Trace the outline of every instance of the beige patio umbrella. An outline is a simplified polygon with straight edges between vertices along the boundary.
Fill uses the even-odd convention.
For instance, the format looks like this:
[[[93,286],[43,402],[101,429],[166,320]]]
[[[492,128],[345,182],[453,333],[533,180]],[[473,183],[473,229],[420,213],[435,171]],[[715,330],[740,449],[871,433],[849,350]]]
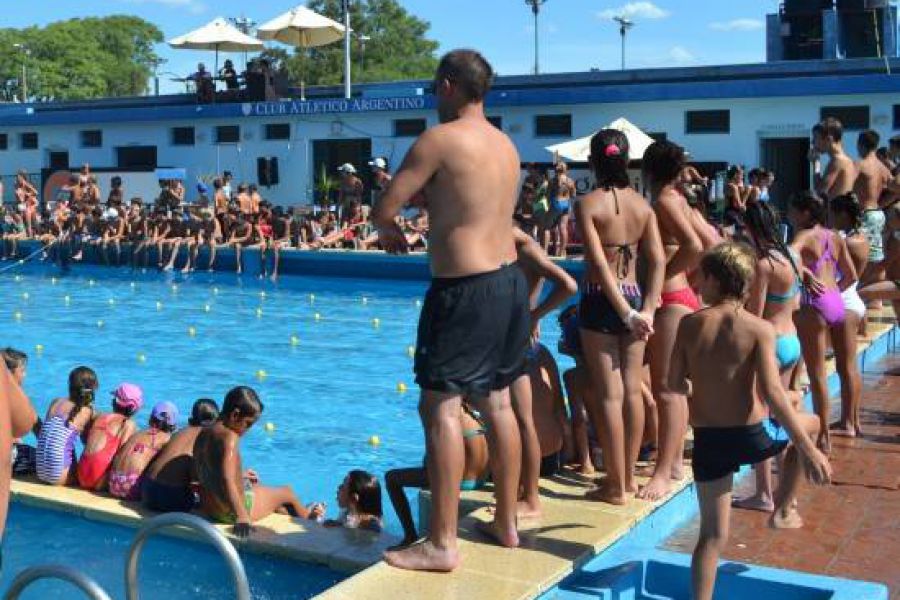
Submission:
[[[629,159],[634,160],[641,160],[645,151],[655,140],[625,118],[619,118],[608,125],[603,129],[616,129],[625,134],[629,144]],[[596,132],[590,135],[544,148],[555,155],[571,161],[580,162],[586,162],[590,154],[590,145],[591,139]]]
[[[215,67],[215,73],[218,74],[218,55],[220,51],[230,52],[256,51],[265,49],[263,42],[242,32],[222,17],[218,17],[203,27],[172,39],[168,43],[170,47],[178,49],[201,50],[214,50],[216,54]]]
[[[317,13],[301,5],[257,27],[257,34],[259,39],[277,41],[298,48],[307,48],[327,45],[343,40],[345,33],[345,25]],[[303,95],[303,81],[301,81],[301,98]]]

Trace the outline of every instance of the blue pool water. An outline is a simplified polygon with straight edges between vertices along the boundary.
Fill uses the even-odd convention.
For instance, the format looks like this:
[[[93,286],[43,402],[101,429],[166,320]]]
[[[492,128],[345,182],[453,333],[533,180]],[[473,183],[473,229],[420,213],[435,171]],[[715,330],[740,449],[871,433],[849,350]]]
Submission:
[[[96,523],[71,515],[12,504],[4,542],[2,575],[0,579],[0,589],[6,590],[17,573],[29,566],[51,563],[69,565],[92,577],[114,598],[124,598],[124,571],[127,552],[135,533],[133,528]],[[203,598],[234,598],[229,572],[223,559],[211,546],[156,536],[147,542],[139,564],[140,597],[173,600]],[[293,600],[311,597],[336,584],[343,576],[325,568],[243,553],[242,557],[254,600]],[[64,582],[42,580],[28,587],[22,599],[69,599],[81,597],[74,587]]]
[[[225,274],[168,275],[79,266],[64,277],[55,267],[27,266],[0,275],[0,304],[6,312],[6,328],[0,344],[21,348],[31,356],[25,388],[42,415],[52,399],[66,393],[67,373],[82,363],[96,369],[100,380],[99,408],[109,410],[109,391],[124,380],[142,385],[147,401],[137,420],[144,427],[153,402],[171,399],[183,412],[183,421],[195,399],[208,396],[220,402],[227,390],[238,384],[252,385],[259,392],[266,408],[259,424],[241,441],[244,465],[258,470],[264,483],[291,484],[304,502],[325,500],[331,515],[336,514],[335,490],[347,471],[361,467],[380,476],[393,467],[421,464],[424,442],[417,410],[417,396],[408,349],[414,344],[419,305],[428,282],[420,282],[291,276],[276,284]],[[559,333],[555,318],[543,322],[544,341],[555,351]],[[384,500],[388,528],[400,531],[385,493]],[[398,382],[409,386],[406,393],[397,392]],[[380,438],[377,447],[368,443],[373,436]],[[275,427],[270,433],[264,429],[267,422]]]

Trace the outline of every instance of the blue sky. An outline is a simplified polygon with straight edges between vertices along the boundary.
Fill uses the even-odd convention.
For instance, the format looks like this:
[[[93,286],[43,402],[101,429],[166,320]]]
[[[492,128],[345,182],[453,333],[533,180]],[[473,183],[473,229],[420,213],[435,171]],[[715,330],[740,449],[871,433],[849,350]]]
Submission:
[[[756,62],[765,61],[765,13],[777,10],[778,0],[733,0],[722,2],[703,0],[547,0],[540,14],[541,72],[579,71],[594,68],[608,70],[620,68],[620,39],[611,15],[626,14],[637,23],[627,39],[626,59],[629,67],[655,67]],[[465,46],[483,51],[501,75],[529,73],[533,65],[533,15],[523,0],[399,0],[406,9],[431,23],[430,37],[440,42],[442,50]],[[4,26],[19,27],[44,24],[63,18],[124,13],[135,14],[159,25],[168,39],[202,25],[217,16],[235,17],[244,15],[261,22],[287,10],[302,0],[264,0],[257,2],[233,0],[31,0],[6,13]],[[158,52],[169,61],[162,69],[184,75],[192,70],[199,59],[212,64],[212,53],[176,52],[162,44]],[[176,90],[176,85],[163,79],[163,92]]]

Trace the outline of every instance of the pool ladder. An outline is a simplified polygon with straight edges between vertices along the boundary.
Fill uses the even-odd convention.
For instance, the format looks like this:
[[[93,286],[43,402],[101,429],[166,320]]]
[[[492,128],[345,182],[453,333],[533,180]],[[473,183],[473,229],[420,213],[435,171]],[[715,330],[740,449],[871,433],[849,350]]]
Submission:
[[[150,535],[164,529],[173,528],[185,528],[193,530],[213,545],[224,557],[233,577],[237,600],[251,600],[250,588],[242,562],[235,548],[220,531],[201,518],[185,513],[170,513],[157,516],[147,520],[137,532],[128,552],[125,576],[126,600],[139,600],[140,596],[138,586],[138,562],[145,543]],[[69,567],[60,565],[41,565],[26,569],[17,576],[4,596],[3,600],[18,600],[24,590],[35,581],[48,578],[68,581],[80,589],[91,600],[111,600],[110,596],[91,578]]]

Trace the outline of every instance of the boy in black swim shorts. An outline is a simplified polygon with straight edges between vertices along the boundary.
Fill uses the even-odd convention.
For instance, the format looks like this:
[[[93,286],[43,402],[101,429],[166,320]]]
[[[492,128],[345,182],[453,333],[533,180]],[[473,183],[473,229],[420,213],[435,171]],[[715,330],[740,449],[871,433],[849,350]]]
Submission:
[[[692,558],[693,599],[704,600],[712,599],[718,556],[727,543],[732,496],[732,477],[741,465],[754,464],[776,455],[787,446],[779,487],[775,495],[776,508],[769,525],[778,528],[800,528],[803,523],[793,503],[804,468],[814,483],[828,483],[832,471],[827,459],[812,443],[819,426],[814,416],[795,413],[781,384],[774,351],[775,333],[770,324],[746,311],[743,306],[755,269],[756,259],[749,248],[740,244],[724,243],[710,250],[701,261],[703,299],[709,307],[684,318],[679,325],[672,356],[668,381],[669,388],[679,394],[691,392],[689,402],[690,422],[694,430],[693,466],[701,517],[700,536]],[[773,439],[764,428],[766,411],[758,395],[766,399],[775,416],[787,432],[793,445]]]

